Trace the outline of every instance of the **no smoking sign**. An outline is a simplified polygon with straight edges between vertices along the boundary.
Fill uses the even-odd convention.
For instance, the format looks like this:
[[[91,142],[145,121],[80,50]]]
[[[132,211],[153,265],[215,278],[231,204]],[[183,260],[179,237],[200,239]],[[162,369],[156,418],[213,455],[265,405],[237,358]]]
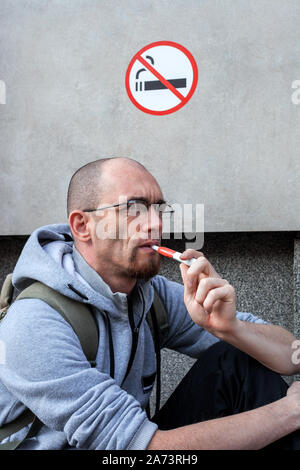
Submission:
[[[163,115],[172,113],[183,107],[189,100],[193,94],[196,88],[198,79],[198,72],[197,65],[191,53],[181,45],[170,41],[159,41],[146,46],[136,53],[132,59],[127,69],[125,82],[128,95],[130,99],[137,108],[146,113],[157,115]]]

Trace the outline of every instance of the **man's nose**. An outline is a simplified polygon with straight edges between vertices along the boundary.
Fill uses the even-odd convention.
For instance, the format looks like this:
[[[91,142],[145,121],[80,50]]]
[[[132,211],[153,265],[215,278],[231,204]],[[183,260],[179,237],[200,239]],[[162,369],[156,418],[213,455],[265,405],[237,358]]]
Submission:
[[[148,232],[151,232],[151,238],[160,238],[160,237],[162,230],[162,219],[161,214],[155,206],[156,205],[151,205],[148,209],[147,219],[147,223],[148,227],[147,228]]]

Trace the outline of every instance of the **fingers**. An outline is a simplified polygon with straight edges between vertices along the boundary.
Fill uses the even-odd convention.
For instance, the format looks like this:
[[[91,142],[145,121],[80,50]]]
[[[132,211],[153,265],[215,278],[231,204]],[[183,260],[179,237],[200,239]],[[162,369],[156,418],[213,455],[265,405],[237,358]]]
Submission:
[[[228,283],[228,281],[219,277],[203,277],[199,282],[198,276],[190,275],[190,269],[186,269],[186,266],[182,264],[180,267],[185,286],[185,298],[192,298],[204,308],[208,312],[212,311],[213,306],[217,300],[228,301],[234,300],[235,296],[234,288]]]
[[[195,299],[199,304],[203,304],[209,290],[214,289],[228,283],[220,277],[213,267],[205,257],[202,252],[198,252],[191,249],[187,249],[180,258],[189,259],[193,257],[197,260],[189,267],[182,263],[180,266],[181,273],[185,288],[185,299],[192,301]]]
[[[199,303],[209,314],[212,310],[214,305],[218,300],[227,301],[233,301],[235,297],[235,293],[234,289],[226,280],[217,278],[205,278],[200,281],[195,297],[196,302]]]
[[[200,281],[195,295],[195,299],[198,303],[202,305],[205,301],[210,291],[219,287],[223,287],[223,286],[228,284],[229,283],[225,280],[217,278],[205,278]]]
[[[187,281],[191,286],[191,288],[195,288],[196,285],[198,285],[199,280],[206,277],[210,277],[221,278],[219,275],[204,255],[200,252],[194,250],[190,249],[185,251],[181,257],[183,259],[197,258],[195,262],[189,267],[184,264],[180,265],[182,277],[185,284]]]
[[[191,249],[187,249],[182,253],[181,258],[182,259],[186,260],[187,259],[194,258],[192,257],[197,258],[205,255],[201,252]]]
[[[198,277],[188,275],[188,272],[190,268],[186,265],[182,263],[179,265],[185,289],[184,291],[186,297],[190,296],[194,296],[198,285]]]
[[[233,287],[227,283],[220,287],[215,288],[209,291],[202,305],[205,310],[209,313],[211,313],[217,301],[227,302],[231,302],[234,301],[235,295]]]

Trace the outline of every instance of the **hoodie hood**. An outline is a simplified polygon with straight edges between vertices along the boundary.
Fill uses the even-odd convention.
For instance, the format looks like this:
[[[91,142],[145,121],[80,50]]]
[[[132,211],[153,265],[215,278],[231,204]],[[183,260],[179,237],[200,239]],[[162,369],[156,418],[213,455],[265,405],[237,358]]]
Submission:
[[[96,272],[88,264],[74,247],[72,233],[68,224],[53,224],[36,229],[27,240],[13,272],[13,284],[17,290],[21,291],[36,281],[43,283],[64,295],[78,301],[98,306],[100,293],[102,306],[109,309],[126,301],[127,294],[119,292],[113,293],[110,288]],[[153,300],[153,294],[150,281],[138,279],[137,284],[139,291],[141,288],[146,308],[149,309]]]

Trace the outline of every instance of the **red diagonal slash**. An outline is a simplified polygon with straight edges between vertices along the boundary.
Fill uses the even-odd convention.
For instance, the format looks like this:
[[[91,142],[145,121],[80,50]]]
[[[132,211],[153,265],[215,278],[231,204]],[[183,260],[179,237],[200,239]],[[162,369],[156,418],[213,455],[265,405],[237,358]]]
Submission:
[[[153,75],[155,75],[158,80],[164,85],[173,93],[177,96],[176,97],[182,101],[185,101],[186,99],[175,87],[158,72],[140,55],[138,55],[137,58]]]

